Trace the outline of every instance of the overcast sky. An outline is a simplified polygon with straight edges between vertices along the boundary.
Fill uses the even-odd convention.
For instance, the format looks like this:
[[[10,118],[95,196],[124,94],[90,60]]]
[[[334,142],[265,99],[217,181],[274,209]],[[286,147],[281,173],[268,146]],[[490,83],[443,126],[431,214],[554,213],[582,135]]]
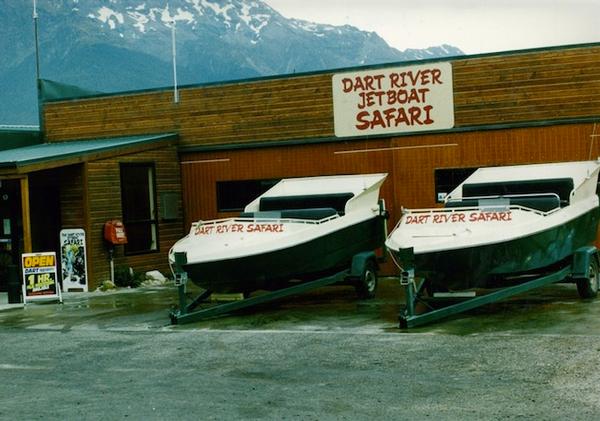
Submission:
[[[336,25],[348,24],[367,31],[375,31],[392,46],[401,50],[408,48],[424,48],[446,43],[457,47],[470,54],[593,42],[600,42],[600,0],[379,0],[264,0],[272,7],[286,17]]]

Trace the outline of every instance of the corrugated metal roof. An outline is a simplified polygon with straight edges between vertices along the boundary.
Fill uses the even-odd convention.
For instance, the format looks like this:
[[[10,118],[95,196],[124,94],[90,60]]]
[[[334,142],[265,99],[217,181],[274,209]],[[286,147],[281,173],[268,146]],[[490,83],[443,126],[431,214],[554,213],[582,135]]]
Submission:
[[[176,138],[176,134],[169,133],[163,134],[140,136],[120,137],[72,141],[56,143],[45,143],[18,148],[5,150],[0,151],[0,168],[19,168],[27,165],[43,163],[49,161],[54,161],[74,157],[87,155],[93,153],[103,152],[125,147],[133,147],[155,142]]]

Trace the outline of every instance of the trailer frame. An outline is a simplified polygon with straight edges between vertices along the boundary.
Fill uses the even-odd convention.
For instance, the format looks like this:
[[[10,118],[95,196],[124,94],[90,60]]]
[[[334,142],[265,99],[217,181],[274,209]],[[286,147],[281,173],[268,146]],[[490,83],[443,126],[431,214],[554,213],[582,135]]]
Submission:
[[[435,309],[427,303],[433,302],[438,303],[442,301],[433,297],[423,298],[426,287],[426,280],[415,277],[414,256],[408,259],[410,266],[406,268],[399,277],[400,283],[405,289],[406,308],[399,313],[399,327],[406,329],[426,324],[488,304],[492,303],[538,288],[554,283],[561,282],[568,278],[570,282],[576,283],[580,296],[585,299],[597,297],[599,287],[599,275],[600,259],[596,247],[588,246],[577,249],[568,261],[559,268],[528,281],[519,284],[498,289],[480,296],[464,297],[464,293],[451,297],[460,301],[458,302]],[[417,303],[425,303],[430,310],[420,314],[416,311]]]
[[[326,286],[347,281],[354,284],[360,298],[372,298],[377,281],[376,273],[369,272],[378,267],[378,259],[374,251],[364,251],[353,256],[350,267],[327,276],[315,280],[304,282],[291,286],[236,301],[218,304],[196,310],[199,305],[210,297],[213,291],[205,290],[189,303],[186,296],[186,287],[188,280],[188,275],[182,268],[187,262],[186,252],[175,252],[175,262],[174,266],[175,284],[178,288],[179,304],[179,309],[175,309],[170,312],[171,324],[182,324],[191,323],[240,310],[313,290]],[[373,280],[371,275],[375,275],[375,285],[372,284]],[[362,282],[370,282],[370,285],[363,285]]]

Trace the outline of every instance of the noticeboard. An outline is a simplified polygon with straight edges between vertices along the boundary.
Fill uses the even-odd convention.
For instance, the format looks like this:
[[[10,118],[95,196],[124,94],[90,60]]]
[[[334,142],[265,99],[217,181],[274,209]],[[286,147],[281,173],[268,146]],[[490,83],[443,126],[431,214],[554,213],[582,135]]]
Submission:
[[[60,286],[57,281],[56,252],[42,252],[40,253],[28,253],[22,254],[23,282],[23,292],[24,304],[28,301],[39,299],[59,299],[62,303],[62,298]]]
[[[88,292],[86,248],[85,231],[82,229],[64,229],[60,231],[62,287],[64,291],[79,291]]]

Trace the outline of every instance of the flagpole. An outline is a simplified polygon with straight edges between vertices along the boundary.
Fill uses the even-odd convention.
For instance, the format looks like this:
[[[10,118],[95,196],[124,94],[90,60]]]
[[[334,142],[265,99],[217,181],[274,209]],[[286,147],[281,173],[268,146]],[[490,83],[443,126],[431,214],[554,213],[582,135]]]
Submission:
[[[176,55],[176,22],[173,18],[171,27],[172,49],[172,54],[173,72],[174,94],[174,103],[179,103],[179,95],[177,83],[177,78]]]
[[[33,0],[33,10],[34,32],[35,66],[36,64],[36,82],[38,105],[38,122],[40,134],[40,137],[43,138],[43,126],[42,95],[42,89],[40,75],[40,63],[39,48],[38,25],[37,0]]]
[[[33,9],[34,31],[35,52],[36,74],[36,78],[39,82],[40,75],[39,52],[38,28],[38,21],[37,4],[37,0],[33,0]]]

